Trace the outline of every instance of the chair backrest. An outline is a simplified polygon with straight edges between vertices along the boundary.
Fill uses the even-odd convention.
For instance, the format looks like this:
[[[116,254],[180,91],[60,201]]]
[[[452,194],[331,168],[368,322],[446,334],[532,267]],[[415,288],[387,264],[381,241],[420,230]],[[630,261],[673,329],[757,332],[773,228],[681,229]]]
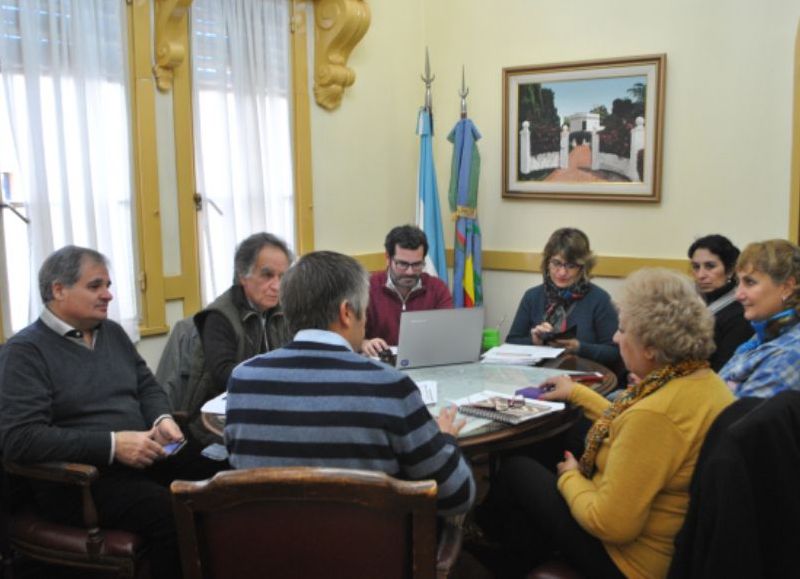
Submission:
[[[676,549],[669,572],[669,578],[734,577],[783,577],[787,569],[796,568],[800,543],[800,495],[796,492],[800,479],[800,392],[785,391],[767,400],[748,398],[739,399],[718,416],[705,439],[691,483],[689,509],[683,526],[675,540]]]
[[[169,398],[173,410],[180,411],[188,411],[189,397],[188,386],[195,350],[200,344],[199,334],[195,326],[193,316],[175,322],[158,364],[155,377],[165,390]]]
[[[298,467],[294,468],[262,468],[223,472],[206,482],[175,481],[171,486],[185,578],[312,577],[384,578],[434,577],[436,567],[436,483],[432,481],[402,482],[380,472],[325,468]]]

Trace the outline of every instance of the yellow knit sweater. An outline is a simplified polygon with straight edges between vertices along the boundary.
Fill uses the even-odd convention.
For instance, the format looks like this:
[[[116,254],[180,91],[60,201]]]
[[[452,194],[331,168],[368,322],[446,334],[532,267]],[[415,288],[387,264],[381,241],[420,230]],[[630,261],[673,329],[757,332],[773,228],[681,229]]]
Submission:
[[[705,436],[714,419],[734,398],[722,380],[712,371],[704,369],[685,377],[673,380],[649,396],[639,401],[615,419],[597,455],[595,473],[590,481],[577,470],[572,470],[559,477],[558,486],[577,522],[588,532],[602,541],[611,558],[627,577],[666,577],[673,552],[673,540],[681,526],[688,508],[690,480]],[[588,388],[578,385],[568,400],[581,406],[590,420],[596,420],[609,405],[608,401]]]

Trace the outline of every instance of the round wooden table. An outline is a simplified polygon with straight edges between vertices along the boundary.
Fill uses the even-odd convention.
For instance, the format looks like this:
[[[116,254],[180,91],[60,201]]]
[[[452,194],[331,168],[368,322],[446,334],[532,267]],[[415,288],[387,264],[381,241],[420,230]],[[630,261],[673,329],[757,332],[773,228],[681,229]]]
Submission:
[[[549,414],[514,426],[497,422],[492,422],[481,430],[459,438],[459,444],[465,454],[472,456],[496,453],[528,445],[551,438],[569,429],[581,416],[581,409],[569,405],[562,411]],[[600,364],[574,355],[568,354],[549,361],[542,365],[546,368],[569,371],[598,372],[603,375],[602,381],[586,384],[600,394],[605,396],[617,388],[617,377],[612,371]]]
[[[459,437],[459,444],[466,455],[473,456],[499,452],[535,443],[557,435],[571,427],[580,416],[580,410],[569,406],[563,411],[553,413],[513,426],[497,422],[493,422],[474,432]],[[603,375],[602,380],[589,385],[598,393],[605,395],[617,388],[617,378],[609,369],[597,363],[572,355],[563,355],[542,365],[546,368],[569,371],[598,372]],[[225,422],[225,415],[202,413],[202,422],[210,432],[222,436]]]

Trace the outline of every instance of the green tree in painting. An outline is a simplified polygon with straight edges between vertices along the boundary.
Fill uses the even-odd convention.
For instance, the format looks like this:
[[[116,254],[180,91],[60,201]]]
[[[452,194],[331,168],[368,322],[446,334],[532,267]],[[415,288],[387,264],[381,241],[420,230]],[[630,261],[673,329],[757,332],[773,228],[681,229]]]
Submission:
[[[644,105],[646,98],[646,84],[638,82],[626,91],[630,94],[634,102]]]
[[[521,121],[527,120],[533,124],[541,124],[546,125],[551,124],[559,126],[559,116],[554,101],[554,93],[551,89],[543,88],[541,84],[526,84],[520,86],[520,117]]]
[[[640,116],[645,117],[646,84],[637,82],[625,91],[633,98],[615,99],[612,104],[612,112],[601,122],[605,128],[599,135],[600,139],[599,146],[601,152],[615,154],[621,157],[627,157],[630,153],[630,131],[635,125],[635,119]]]
[[[535,155],[546,152],[558,151],[560,144],[560,118],[554,100],[554,92],[538,83],[519,85],[519,122],[529,121],[531,133],[531,153]]]
[[[589,111],[599,115],[600,124],[603,125],[605,120],[609,115],[608,110],[605,105],[599,105],[594,107]]]

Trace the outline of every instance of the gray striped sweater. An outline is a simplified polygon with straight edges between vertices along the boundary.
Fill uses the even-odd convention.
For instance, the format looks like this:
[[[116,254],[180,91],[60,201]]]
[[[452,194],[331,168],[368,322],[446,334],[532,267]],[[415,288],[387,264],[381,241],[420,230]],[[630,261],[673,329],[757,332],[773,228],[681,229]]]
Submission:
[[[236,469],[269,466],[316,466],[376,470],[404,480],[435,479],[438,485],[437,507],[440,515],[450,515],[468,511],[475,497],[475,486],[471,471],[453,437],[443,434],[425,406],[413,381],[403,373],[357,354],[340,345],[295,340],[283,348],[253,358],[236,367],[228,384],[225,436],[231,463]]]

